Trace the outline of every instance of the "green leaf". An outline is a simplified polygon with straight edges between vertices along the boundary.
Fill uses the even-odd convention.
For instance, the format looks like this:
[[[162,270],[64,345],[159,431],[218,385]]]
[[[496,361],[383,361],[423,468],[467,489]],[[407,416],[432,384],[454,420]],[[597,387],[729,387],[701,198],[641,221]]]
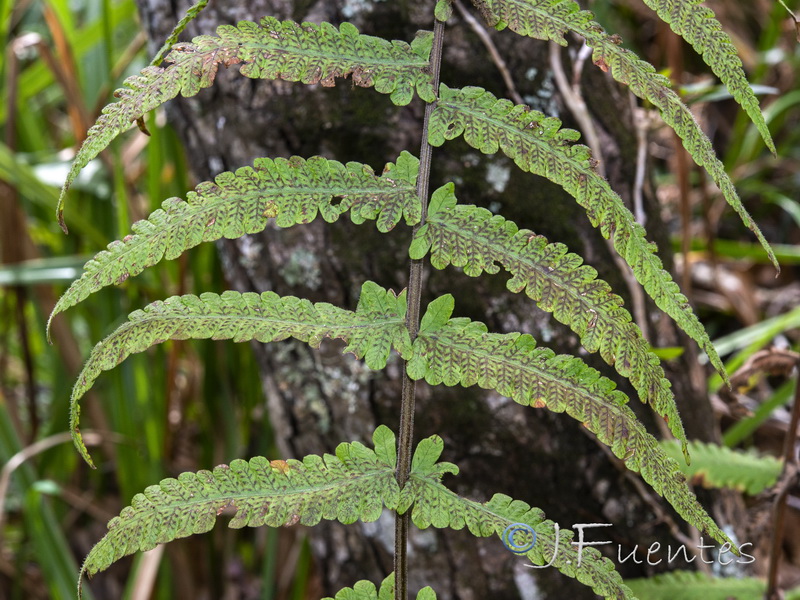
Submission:
[[[419,591],[417,596],[417,600],[436,600],[437,597],[435,592],[430,586],[426,586]]]
[[[577,580],[593,589],[596,594],[615,599],[633,599],[634,595],[625,585],[610,559],[605,558],[594,548],[583,548],[579,558],[578,551],[570,544],[574,534],[568,529],[555,529],[559,526],[551,521],[544,520],[543,511],[501,494],[494,495],[490,501],[484,504],[463,498],[446,488],[438,480],[413,474],[401,493],[401,506],[405,497],[412,495],[416,498],[411,518],[415,525],[423,529],[428,527],[460,529],[465,527],[477,537],[500,536],[509,525],[523,523],[533,528],[537,536],[535,544],[525,556],[535,565],[540,566],[551,564],[564,574]]]
[[[566,46],[565,33],[573,31],[584,38],[588,46],[593,49],[593,62],[617,81],[628,86],[637,97],[648,101],[658,108],[665,122],[682,138],[684,146],[698,165],[704,167],[720,189],[727,202],[735,209],[747,227],[753,231],[778,271],[779,266],[771,247],[741,202],[731,180],[717,156],[709,139],[703,132],[691,112],[672,89],[669,80],[656,72],[653,66],[621,46],[619,36],[608,35],[595,20],[592,12],[581,10],[577,3],[569,0],[482,0],[497,28],[502,29],[507,26],[518,34],[544,40],[551,40]],[[714,60],[717,65],[714,70],[726,71],[725,79],[731,82],[732,92],[740,94],[738,99],[753,119],[773,152],[774,148],[756,100],[748,86],[742,89],[743,76],[735,75],[735,55],[727,56],[733,47],[720,38],[713,42],[724,44],[715,51],[727,58],[721,62],[718,55]],[[696,26],[696,17],[705,18],[702,7],[696,6],[699,0],[645,0],[649,3],[656,1],[690,13]],[[709,21],[707,33],[719,26]]]
[[[435,435],[428,438],[421,440],[414,452],[412,459],[411,472],[419,474],[423,476],[431,476],[440,479],[445,473],[458,474],[459,469],[455,464],[447,462],[437,462],[443,450],[444,442],[440,436]]]
[[[605,179],[597,173],[592,163],[589,148],[569,143],[579,138],[577,131],[560,128],[561,122],[523,105],[515,105],[507,100],[499,100],[481,88],[466,88],[454,91],[442,85],[438,102],[431,119],[429,141],[434,147],[461,135],[470,146],[489,154],[501,151],[514,160],[521,169],[545,177],[563,187],[586,211],[591,222],[607,239],[611,239],[619,255],[630,265],[635,276],[659,307],[672,317],[679,326],[705,350],[715,368],[722,374],[726,372],[704,328],[692,311],[688,301],[656,255],[656,246],[646,240],[643,229]]]
[[[379,459],[396,469],[397,456],[397,452],[395,435],[389,428],[384,425],[380,425],[373,434],[373,441],[375,452]]]
[[[675,571],[644,579],[630,579],[625,582],[639,597],[649,600],[674,600],[678,598],[682,600],[728,600],[732,598],[749,599],[761,599],[767,589],[764,581],[753,577],[733,578],[724,578],[714,577],[704,573],[693,571]],[[732,558],[726,557],[726,562]]]
[[[334,598],[324,598],[321,600],[393,600],[395,583],[394,573],[391,573],[382,583],[379,592],[373,583],[366,581],[359,581],[351,588],[344,588],[338,592]],[[416,598],[418,600],[436,600],[436,594],[430,587],[426,587],[420,590]]]
[[[93,574],[103,570],[124,556],[184,537],[209,531],[220,514],[227,509],[236,512],[228,526],[234,528],[263,526],[314,525],[323,519],[334,520],[347,524],[360,520],[367,522],[377,520],[384,507],[392,509],[397,506],[399,495],[393,466],[380,459],[373,451],[356,442],[337,447],[337,455],[307,456],[302,460],[270,461],[259,456],[248,461],[236,460],[208,471],[181,474],[177,479],[169,478],[135,496],[130,505],[109,522],[107,534],[93,548],[85,560],[81,573]]]
[[[452,4],[452,0],[438,0],[435,6],[434,14],[436,19],[441,22],[445,22],[452,16],[453,10]]]
[[[444,442],[440,436],[435,435],[421,441],[415,450],[412,461],[412,470],[424,473],[429,473],[441,455],[444,447]]]
[[[508,289],[515,293],[524,291],[541,309],[552,313],[556,320],[567,325],[580,336],[581,342],[588,351],[597,352],[622,375],[630,379],[641,400],[649,405],[667,421],[673,434],[685,445],[686,438],[671,388],[659,361],[624,307],[622,299],[614,294],[607,282],[597,279],[597,271],[583,264],[579,256],[568,252],[563,244],[550,244],[545,238],[525,229],[519,230],[515,224],[482,208],[466,205],[457,205],[450,187],[447,192],[449,201],[442,200],[429,211],[426,224],[418,231],[412,245],[412,258],[421,258],[430,249],[432,265],[439,270],[451,265],[462,268],[465,274],[475,277],[484,273],[497,273],[501,266],[513,276],[507,283]],[[453,312],[450,305],[450,311],[437,322],[440,327]]]
[[[184,16],[178,22],[166,40],[150,63],[151,66],[159,66],[163,61],[167,54],[178,41],[179,36],[183,32],[190,22],[196,18],[202,10],[206,7],[208,0],[199,0],[189,8]]]
[[[681,465],[682,472],[691,480],[707,488],[729,488],[745,492],[752,496],[775,484],[782,471],[783,465],[782,461],[772,456],[760,455],[754,451],[740,451],[723,446],[696,441],[691,441],[689,447],[693,459],[692,466]],[[665,453],[673,458],[678,458],[679,450],[673,442],[662,441],[661,446]]]
[[[742,64],[732,40],[723,30],[713,11],[698,0],[644,0],[645,4],[655,11],[661,19],[670,25],[671,29],[689,43],[702,57],[704,61],[720,79],[734,98],[745,110],[755,125],[772,154],[776,155],[775,147],[757,99],[745,75]]]
[[[103,287],[120,283],[165,259],[171,260],[201,243],[225,238],[232,239],[264,230],[272,218],[280,228],[309,223],[321,215],[328,222],[336,221],[347,210],[358,225],[368,219],[377,219],[378,230],[385,232],[393,228],[404,215],[407,225],[415,225],[421,220],[421,204],[416,192],[416,180],[420,160],[404,151],[395,164],[389,163],[381,176],[376,176],[369,166],[353,162],[345,164],[319,157],[282,159],[256,159],[254,166],[220,174],[213,182],[201,183],[185,200],[170,198],[147,219],[133,224],[133,234],[112,243],[85,265],[83,276],[72,284],[56,305],[48,323],[48,330],[54,316],[76,304]]]
[[[370,369],[384,369],[392,346],[404,357],[410,358],[411,342],[405,325],[406,291],[397,296],[370,281],[363,285],[357,309],[354,313],[326,303],[316,303],[290,296],[282,298],[273,292],[251,293],[225,292],[221,295],[206,292],[199,297],[193,295],[177,296],[148,305],[145,309],[131,313],[129,321],[95,346],[73,389],[71,399],[71,428],[74,440],[82,456],[92,465],[78,428],[80,410],[78,402],[102,372],[115,367],[131,354],[136,353],[169,339],[231,339],[236,342],[254,340],[264,343],[292,337],[317,347],[325,337],[340,338],[348,342],[343,352],[351,352],[358,358],[363,358]],[[381,454],[388,458],[388,452],[384,447]]]
[[[525,406],[544,408],[557,413],[564,412],[581,423],[590,431],[633,471],[641,473],[643,478],[657,493],[665,498],[686,521],[703,533],[721,542],[731,542],[705,511],[687,485],[677,463],[667,455],[627,405],[628,398],[615,388],[615,384],[577,358],[567,355],[556,355],[548,348],[537,348],[535,340],[525,333],[490,334],[483,323],[457,318],[435,331],[421,332],[414,343],[414,360],[418,361],[417,372],[407,371],[414,380],[424,378],[430,385],[465,386],[477,385],[484,389],[491,389]]]
[[[657,348],[651,347],[651,352],[662,360],[668,361],[677,359],[684,354],[685,350],[683,347],[663,347]]]
[[[454,297],[450,294],[446,294],[430,302],[420,322],[420,332],[427,331],[434,331],[447,323],[454,309]]]
[[[120,100],[106,106],[101,116],[91,128],[71,167],[59,199],[57,214],[63,229],[63,206],[66,192],[80,170],[118,135],[147,113],[180,94],[185,97],[194,96],[202,89],[213,85],[219,66],[240,65],[240,75],[255,79],[272,79],[333,86],[336,78],[351,76],[354,84],[363,87],[374,87],[379,93],[388,94],[396,105],[405,105],[412,101],[414,90],[428,103],[436,100],[429,67],[430,33],[419,34],[412,44],[363,35],[351,24],[345,22],[337,29],[330,24],[299,23],[266,17],[259,24],[242,20],[237,26],[222,25],[217,28],[217,36],[198,36],[189,44],[176,44],[165,60],[171,64],[166,67],[147,67],[138,75],[127,79],[124,87],[114,94]]]

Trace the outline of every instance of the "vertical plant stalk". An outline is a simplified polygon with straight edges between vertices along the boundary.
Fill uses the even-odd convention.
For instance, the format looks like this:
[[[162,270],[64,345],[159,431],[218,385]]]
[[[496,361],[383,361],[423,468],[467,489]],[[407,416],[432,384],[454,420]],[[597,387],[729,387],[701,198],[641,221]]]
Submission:
[[[672,135],[675,153],[676,167],[678,179],[679,201],[681,220],[681,250],[683,261],[681,287],[684,294],[691,300],[691,272],[689,264],[691,245],[691,215],[690,196],[691,188],[689,178],[690,167],[686,150],[680,136],[674,131]],[[670,78],[675,89],[680,89],[683,67],[683,53],[682,48],[683,40],[665,24],[661,24],[666,43],[667,60],[670,70]]]
[[[404,367],[403,372],[397,466],[395,476],[401,490],[408,480],[411,464],[415,401],[415,382],[408,375]],[[432,147],[428,142],[428,133],[430,118],[436,102],[425,105],[420,156],[420,165],[416,191],[421,203],[421,220],[413,229],[413,235],[426,223],[432,152]],[[407,546],[410,516],[408,510],[404,515],[395,514],[395,547],[394,562],[395,584],[394,600],[407,600]],[[420,322],[420,310],[422,287],[423,264],[421,260],[411,260],[409,279],[407,290],[408,306],[406,317],[406,323],[412,342],[417,338]],[[438,91],[445,24],[435,19],[433,45],[431,52],[431,65],[434,89]]]
[[[782,488],[776,499],[773,520],[772,543],[767,581],[767,589],[764,600],[777,600],[782,597],[778,587],[778,574],[782,551],[785,527],[785,517],[788,494],[798,480],[798,457],[797,453],[798,429],[800,422],[800,360],[796,365],[797,379],[791,416],[784,447],[784,475],[789,474],[788,478],[782,477]]]

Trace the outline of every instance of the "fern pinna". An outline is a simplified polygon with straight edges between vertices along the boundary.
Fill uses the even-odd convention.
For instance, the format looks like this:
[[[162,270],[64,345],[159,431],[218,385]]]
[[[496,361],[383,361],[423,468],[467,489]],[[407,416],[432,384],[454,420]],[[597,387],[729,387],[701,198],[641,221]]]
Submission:
[[[421,441],[411,456],[415,382],[488,388],[525,406],[564,413],[577,420],[702,533],[738,551],[695,498],[677,464],[634,415],[623,392],[576,356],[556,355],[529,335],[489,333],[484,324],[452,316],[455,304],[451,295],[439,297],[420,316],[420,263],[427,255],[438,270],[451,265],[474,277],[506,270],[510,292],[521,292],[574,331],[588,352],[598,352],[668,424],[688,460],[689,447],[664,370],[618,295],[577,254],[487,210],[457,203],[455,184],[444,184],[427,201],[432,149],[458,136],[483,153],[504,152],[523,171],[552,180],[572,196],[628,265],[648,294],[708,355],[716,370],[725,371],[705,330],[621,198],[602,177],[578,133],[555,119],[472,86],[457,90],[439,82],[444,29],[452,10],[449,0],[441,0],[433,7],[434,32],[421,32],[409,43],[362,35],[350,24],[280,22],[273,18],[219,27],[216,34],[173,46],[163,66],[151,66],[128,80],[89,132],[69,172],[57,209],[60,221],[67,189],[80,170],[118,135],[178,93],[189,97],[212,85],[220,67],[235,67],[245,77],[331,86],[341,77],[388,95],[396,105],[406,105],[416,96],[426,104],[420,160],[405,151],[379,175],[363,163],[342,163],[322,157],[263,159],[200,185],[184,199],[170,198],[146,220],[134,223],[132,233],[98,254],[57,303],[50,319],[104,287],[118,284],[165,259],[174,259],[199,243],[313,222],[319,215],[329,224],[347,212],[354,225],[373,219],[383,234],[403,223],[414,230],[409,252],[413,267],[408,289],[396,294],[367,280],[354,310],[268,292],[177,295],[130,314],[130,319],[95,347],[71,394],[71,430],[82,456],[92,464],[78,429],[80,399],[99,376],[131,355],[170,339],[224,339],[275,342],[291,337],[317,347],[324,337],[338,338],[371,369],[384,369],[394,349],[405,364],[399,443],[385,425],[375,430],[372,450],[357,442],[340,444],[335,455],[307,456],[302,461],[255,458],[168,479],[134,497],[86,559],[81,573],[95,574],[125,555],[210,529],[224,508],[235,512],[230,527],[373,521],[386,509],[397,512],[396,572],[379,585],[365,581],[337,593],[335,598],[406,598],[405,529],[409,519],[418,527],[466,528],[476,536],[503,535],[509,526],[525,525],[538,540],[524,555],[535,565],[549,564],[608,598],[633,598],[611,562],[594,549],[576,553],[570,532],[545,519],[542,511],[498,493],[484,504],[463,498],[443,486],[442,476],[459,472],[455,465],[438,462],[443,441],[437,436]],[[706,137],[668,81],[609,34],[572,0],[473,0],[488,25],[564,45],[571,31],[593,48],[593,63],[657,108],[773,257],[761,234],[745,210]],[[738,61],[713,14],[693,0],[646,1],[700,52],[752,118],[770,148],[773,144]],[[432,588],[424,588],[417,598],[436,598]]]

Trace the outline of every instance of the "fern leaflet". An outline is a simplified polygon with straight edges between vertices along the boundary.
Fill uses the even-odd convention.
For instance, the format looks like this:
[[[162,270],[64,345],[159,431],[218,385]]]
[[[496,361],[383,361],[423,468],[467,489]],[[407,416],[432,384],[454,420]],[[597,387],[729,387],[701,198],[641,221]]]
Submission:
[[[591,352],[597,352],[624,377],[630,378],[642,401],[651,405],[655,411],[667,421],[674,435],[686,446],[686,437],[677,410],[671,388],[658,359],[650,350],[639,329],[622,305],[622,299],[612,292],[609,284],[596,278],[598,272],[583,264],[579,256],[569,253],[562,243],[549,244],[547,239],[528,230],[519,230],[514,223],[483,208],[456,204],[451,183],[433,193],[426,223],[417,233],[410,249],[411,258],[420,259],[430,250],[432,266],[442,269],[451,264],[464,269],[465,274],[477,277],[483,272],[497,273],[501,265],[513,276],[506,285],[514,293],[524,291],[543,310],[551,312],[558,321],[567,325],[578,334],[584,347]]]
[[[435,146],[462,135],[468,144],[484,153],[491,154],[500,150],[515,161],[522,170],[545,177],[563,187],[586,211],[591,222],[607,238],[613,237],[615,249],[631,267],[635,276],[661,309],[671,316],[679,326],[705,350],[717,371],[724,375],[725,369],[704,328],[692,311],[688,301],[662,266],[660,259],[655,255],[656,247],[645,239],[644,231],[605,179],[592,167],[589,148],[582,145],[569,145],[580,136],[575,130],[560,128],[561,122],[523,105],[513,105],[509,100],[499,100],[483,89],[470,87],[462,90],[453,90],[442,86],[440,99],[431,118],[429,141]]]
[[[686,480],[677,463],[666,455],[656,440],[646,430],[627,405],[628,398],[615,388],[615,384],[575,357],[555,354],[548,348],[537,348],[535,340],[525,333],[489,334],[484,324],[463,318],[449,319],[453,306],[453,296],[447,295],[432,302],[422,322],[407,369],[409,377],[416,380],[425,379],[429,384],[460,385],[467,387],[474,385],[493,390],[523,405],[549,409],[557,413],[564,412],[580,422],[632,470],[641,473],[643,478],[656,492],[664,497],[686,521],[704,534],[723,542],[731,542],[708,515],[686,484]]]
[[[298,23],[266,17],[259,23],[243,21],[236,26],[224,25],[217,28],[217,36],[198,36],[189,44],[176,44],[166,59],[171,64],[166,67],[147,67],[138,75],[127,79],[124,87],[114,92],[119,101],[106,106],[96,123],[92,126],[71,167],[60,196],[57,211],[59,221],[64,229],[63,208],[66,191],[81,169],[123,131],[148,112],[180,94],[188,97],[213,84],[219,67],[240,64],[240,74],[255,79],[280,79],[288,81],[333,86],[336,78],[350,76],[355,84],[362,87],[373,87],[380,93],[388,94],[396,105],[407,105],[415,92],[428,103],[436,99],[428,62],[433,36],[428,32],[420,32],[411,44],[363,35],[351,24],[345,22],[337,29],[329,24]]]
[[[199,297],[191,295],[177,296],[148,305],[145,309],[131,313],[130,320],[95,346],[73,389],[71,399],[71,427],[73,438],[82,456],[93,465],[78,429],[80,410],[78,402],[102,372],[115,367],[131,354],[141,352],[168,339],[231,339],[236,342],[254,340],[264,343],[293,337],[317,347],[325,337],[340,338],[348,343],[343,352],[351,352],[358,358],[363,357],[370,369],[382,369],[386,364],[392,346],[404,357],[410,357],[411,345],[409,334],[404,322],[406,309],[406,291],[397,296],[368,281],[363,286],[356,312],[351,312],[326,303],[316,303],[290,296],[281,297],[273,292],[251,293],[225,292],[221,295],[206,292]]]
[[[772,456],[758,454],[754,451],[740,451],[724,446],[696,441],[690,441],[689,446],[694,461],[691,466],[681,465],[681,470],[688,478],[707,488],[730,488],[745,492],[753,496],[774,485],[781,473],[783,465],[782,461]],[[667,455],[677,459],[677,449],[673,443],[665,441],[660,444]]]
[[[206,7],[208,0],[199,0],[191,6],[175,26],[172,31],[150,63],[151,66],[159,66],[163,61],[167,54],[178,41],[179,36],[183,32],[190,22],[196,18],[202,10]]]
[[[688,42],[701,56],[725,85],[734,98],[745,110],[757,128],[768,148],[775,156],[776,150],[756,97],[744,73],[743,66],[732,40],[722,28],[711,8],[701,5],[701,0],[644,0],[645,4],[655,11],[662,20],[669,24],[672,30]]]
[[[378,590],[372,582],[366,581],[359,581],[351,588],[345,588],[339,591],[334,598],[324,598],[321,600],[393,600],[394,596],[395,580],[393,572],[383,582]],[[415,600],[436,600],[436,593],[429,587],[425,587],[418,592]]]
[[[722,578],[695,571],[676,571],[668,573],[664,573],[643,579],[631,579],[626,582],[639,597],[651,600],[673,600],[677,598],[684,600],[727,600],[731,598],[763,598],[766,590],[766,585],[764,581],[753,577],[734,577]],[[720,554],[720,559],[726,563],[731,559]]]
[[[594,21],[592,12],[582,10],[574,0],[479,0],[487,9],[483,11],[498,30],[507,27],[518,34],[544,40],[550,40],[566,46],[565,32],[573,31],[584,38],[588,46],[593,49],[593,62],[602,70],[610,73],[615,80],[628,86],[637,97],[648,101],[658,108],[664,120],[682,139],[685,147],[697,164],[705,168],[722,192],[726,200],[739,215],[747,227],[753,231],[778,271],[779,266],[771,248],[758,227],[742,204],[733,184],[716,155],[709,139],[703,132],[691,112],[672,89],[669,80],[656,72],[654,67],[620,45],[618,36],[610,36]],[[731,83],[733,92],[739,91],[745,108],[758,127],[773,152],[774,148],[755,99],[742,73],[742,82]],[[721,68],[733,73],[729,59]],[[667,4],[679,6],[684,0],[674,0]]]
[[[108,523],[108,533],[92,548],[80,572],[90,575],[103,570],[124,556],[153,548],[157,545],[212,529],[218,516],[226,509],[236,512],[228,526],[234,528],[268,526],[277,527],[296,524],[315,525],[322,519],[339,521],[346,524],[361,520],[366,522],[377,520],[384,507],[395,509],[399,498],[399,488],[394,477],[395,464],[384,457],[394,456],[394,435],[384,426],[380,426],[373,436],[375,451],[357,442],[339,444],[334,455],[310,455],[301,460],[268,460],[259,456],[248,461],[236,460],[208,471],[182,473],[177,479],[169,478],[135,496],[130,505]]]
[[[397,158],[397,164],[388,163],[381,176],[376,176],[369,166],[352,162],[346,165],[320,157],[281,159],[257,159],[253,166],[219,174],[213,182],[202,182],[184,201],[178,198],[167,199],[148,219],[133,224],[133,234],[112,243],[85,265],[81,278],[74,282],[56,304],[48,323],[48,330],[55,316],[105,286],[120,283],[164,259],[171,260],[201,243],[225,238],[232,239],[264,230],[272,217],[279,228],[308,223],[320,215],[330,223],[349,210],[352,221],[358,224],[367,219],[376,219],[379,231],[390,231],[404,215],[407,225],[415,225],[421,220],[421,205],[415,188],[419,161],[406,151]]]
[[[537,536],[536,544],[525,554],[533,564],[541,566],[551,564],[567,576],[575,578],[606,598],[625,599],[634,598],[609,559],[605,558],[595,549],[583,550],[579,561],[578,552],[570,543],[573,536],[571,530],[557,529],[552,521],[546,521],[543,511],[501,494],[494,495],[489,502],[482,504],[462,497],[447,489],[440,481],[444,473],[458,473],[457,467],[449,463],[436,463],[444,447],[440,436],[433,436],[420,442],[415,451],[409,480],[400,493],[398,512],[404,513],[413,504],[411,519],[416,526],[422,529],[429,527],[460,529],[465,527],[477,537],[500,536],[510,524],[523,523],[533,528]]]

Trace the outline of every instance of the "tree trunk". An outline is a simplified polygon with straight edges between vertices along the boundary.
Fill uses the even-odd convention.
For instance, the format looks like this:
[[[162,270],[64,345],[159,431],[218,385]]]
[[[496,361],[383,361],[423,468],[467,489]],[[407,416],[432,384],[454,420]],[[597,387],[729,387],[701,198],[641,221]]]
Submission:
[[[462,494],[483,502],[499,491],[539,507],[564,527],[591,522],[614,523],[593,539],[611,539],[613,559],[619,543],[625,556],[637,545],[645,549],[654,541],[676,545],[663,519],[681,520],[653,493],[643,494],[579,424],[565,416],[526,409],[507,399],[478,389],[430,388],[421,383],[418,394],[416,440],[437,432],[446,441],[443,459],[459,464],[461,474],[444,482]],[[262,156],[321,155],[344,162],[352,160],[369,163],[378,172],[404,149],[419,154],[423,106],[418,99],[405,109],[393,106],[388,98],[340,79],[334,88],[251,80],[237,75],[235,67],[220,74],[216,84],[193,98],[171,101],[167,115],[185,144],[193,172],[200,181],[245,165]],[[368,441],[377,424],[398,430],[400,362],[395,359],[383,373],[373,373],[331,341],[315,351],[300,343],[254,344],[272,426],[285,458],[332,451],[341,441]],[[315,223],[219,243],[230,286],[241,291],[272,290],[354,309],[361,283],[368,278],[399,292],[406,284],[410,231],[401,225],[389,234],[379,234],[373,225],[356,226],[344,218],[335,224]],[[435,151],[432,187],[454,179],[459,201],[492,207],[520,225],[564,243],[591,263],[626,298],[628,290],[604,240],[593,230],[581,209],[555,185],[519,171],[502,155],[485,157],[458,141]],[[589,589],[549,569],[533,570],[503,548],[497,539],[477,540],[465,531],[431,531],[412,531],[410,558],[410,590],[431,584],[441,598],[592,598]],[[363,33],[410,41],[417,29],[431,29],[433,0],[382,2],[343,0],[216,0],[189,26],[189,35],[214,32],[215,26],[270,15],[283,19],[355,23]],[[425,302],[448,291],[456,297],[456,314],[483,321],[494,331],[524,330],[559,352],[580,353],[578,338],[524,297],[505,292],[506,275],[472,279],[453,269],[439,272],[427,266]],[[320,591],[327,596],[360,579],[382,580],[392,569],[393,523],[388,514],[376,523],[345,526],[326,522],[309,530]],[[589,64],[585,70],[583,91],[601,130],[606,168],[613,187],[628,201],[633,187],[636,145],[628,92]],[[491,34],[525,101],[550,113],[563,110],[549,66],[548,45],[505,32]],[[456,13],[447,29],[443,80],[451,86],[480,85],[500,96],[509,95],[499,73],[473,29]],[[713,437],[714,422],[706,399],[683,376],[673,381],[690,437]],[[139,0],[143,23],[157,48],[188,6],[185,1]],[[675,334],[649,304],[650,332]],[[648,565],[619,564],[623,576],[642,576]],[[648,230],[663,231],[651,196]],[[589,356],[592,365],[613,377],[607,366]],[[646,423],[653,424],[648,412],[636,409]],[[657,240],[663,250],[670,248],[665,238]],[[663,508],[654,516],[651,501]],[[569,112],[560,116],[569,124]]]

